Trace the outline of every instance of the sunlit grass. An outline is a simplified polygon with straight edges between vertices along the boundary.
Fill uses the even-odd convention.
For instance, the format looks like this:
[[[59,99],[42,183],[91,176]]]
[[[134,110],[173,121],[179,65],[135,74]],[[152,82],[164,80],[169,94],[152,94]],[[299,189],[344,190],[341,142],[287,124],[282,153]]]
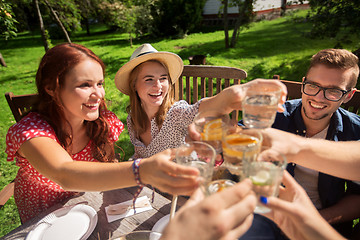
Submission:
[[[321,49],[334,47],[337,39],[310,39],[306,37],[311,25],[290,15],[286,17],[273,20],[253,23],[250,28],[242,31],[237,42],[236,48],[224,49],[224,31],[207,31],[203,33],[193,33],[182,39],[143,39],[135,40],[133,48],[131,48],[127,39],[128,35],[115,32],[110,32],[103,26],[95,26],[91,28],[92,35],[88,36],[83,32],[78,33],[71,37],[73,42],[80,43],[93,50],[105,63],[107,67],[105,88],[110,110],[114,111],[125,124],[127,115],[125,110],[128,103],[128,97],[120,93],[115,87],[113,80],[118,69],[127,62],[135,48],[145,42],[150,42],[158,51],[170,51],[179,54],[183,59],[185,64],[189,64],[188,57],[197,54],[207,55],[206,64],[229,66],[241,68],[248,72],[248,80],[256,78],[271,78],[275,74],[279,74],[281,78],[299,81],[306,71],[311,56]],[[5,92],[11,91],[15,94],[26,94],[35,92],[35,76],[38,65],[44,51],[39,34],[27,33],[20,33],[17,38],[6,42],[0,40],[0,52],[4,57],[8,67],[0,67],[0,95],[4,96]],[[15,163],[6,161],[5,148],[5,137],[8,128],[15,122],[4,97],[0,97],[0,151],[0,190],[15,177],[17,170]],[[21,224],[13,198],[0,211],[0,237]],[[133,149],[126,130],[121,135],[118,145],[125,151],[125,160],[133,154]],[[349,50],[354,50],[360,47],[359,38],[353,37],[353,41],[342,46]],[[306,11],[297,12],[295,16],[305,16]],[[56,44],[61,41],[54,41],[51,43]]]

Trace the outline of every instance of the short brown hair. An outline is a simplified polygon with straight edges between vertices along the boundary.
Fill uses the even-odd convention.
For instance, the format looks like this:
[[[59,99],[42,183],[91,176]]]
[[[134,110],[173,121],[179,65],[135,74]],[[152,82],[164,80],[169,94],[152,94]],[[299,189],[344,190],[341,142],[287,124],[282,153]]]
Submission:
[[[312,56],[311,62],[308,71],[313,67],[320,65],[324,65],[329,68],[341,69],[346,70],[351,69],[354,70],[347,88],[351,89],[356,86],[357,81],[359,74],[359,60],[357,56],[349,51],[344,49],[325,49],[320,51],[316,54]]]

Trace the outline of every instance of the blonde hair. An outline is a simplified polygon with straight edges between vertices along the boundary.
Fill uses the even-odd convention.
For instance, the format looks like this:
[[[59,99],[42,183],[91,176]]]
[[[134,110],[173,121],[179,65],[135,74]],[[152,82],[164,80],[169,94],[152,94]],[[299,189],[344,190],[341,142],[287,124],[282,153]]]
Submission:
[[[320,65],[324,65],[329,68],[341,69],[345,70],[352,69],[353,75],[352,73],[351,78],[347,88],[351,89],[356,86],[356,84],[359,74],[359,64],[358,66],[359,61],[358,57],[354,54],[344,49],[325,49],[320,51],[316,54],[312,56],[311,62],[308,71],[313,67]]]
[[[169,71],[165,64],[157,60],[149,60],[136,66],[131,72],[129,78],[129,87],[130,91],[129,95],[130,99],[130,103],[126,110],[131,117],[131,123],[137,138],[148,129],[149,125],[148,121],[144,121],[143,119],[148,119],[148,117],[142,106],[140,97],[139,97],[137,92],[135,86],[142,64],[149,62],[156,62],[161,64],[166,70],[168,75],[169,87],[168,91],[164,98],[163,102],[160,107],[158,111],[155,115],[155,120],[158,126],[162,125],[166,117],[167,112],[174,103],[174,88],[171,81]]]

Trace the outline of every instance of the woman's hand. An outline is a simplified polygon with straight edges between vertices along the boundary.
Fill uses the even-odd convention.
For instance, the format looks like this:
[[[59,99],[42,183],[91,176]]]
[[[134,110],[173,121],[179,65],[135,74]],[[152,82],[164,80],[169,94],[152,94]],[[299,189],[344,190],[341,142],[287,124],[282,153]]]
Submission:
[[[283,184],[286,186],[280,188],[279,198],[269,197],[267,200],[266,206],[273,210],[269,213],[264,215],[275,222],[290,239],[344,239],[341,235],[336,232],[322,217],[312,203],[304,189],[295,181],[287,171],[284,171]]]
[[[199,182],[199,173],[198,169],[184,166],[177,164],[172,161],[175,157],[175,149],[169,149],[154,155],[152,157],[141,160],[140,169],[140,177],[141,181],[145,184],[149,184],[157,188],[162,191],[175,195],[191,195],[195,191],[198,186]]]
[[[212,97],[206,98],[201,102],[199,107],[199,111],[203,111],[212,110],[218,111],[224,114],[227,114],[234,110],[242,110],[242,102],[245,98],[247,89],[251,87],[253,89],[259,88],[260,89],[265,87],[263,86],[268,86],[273,88],[275,86],[281,89],[281,93],[280,98],[278,105],[278,111],[283,113],[284,109],[283,104],[285,103],[287,94],[287,89],[285,85],[278,80],[268,79],[255,79],[244,84],[240,84],[231,86],[225,89],[218,94]]]
[[[256,199],[254,194],[251,189],[251,183],[248,179],[232,187],[210,196],[204,199],[201,190],[196,191],[187,202],[176,214],[174,218],[163,232],[162,239],[171,239],[175,240],[186,239],[192,240],[227,239],[236,239],[247,231],[251,227],[253,216],[253,211],[256,205]]]

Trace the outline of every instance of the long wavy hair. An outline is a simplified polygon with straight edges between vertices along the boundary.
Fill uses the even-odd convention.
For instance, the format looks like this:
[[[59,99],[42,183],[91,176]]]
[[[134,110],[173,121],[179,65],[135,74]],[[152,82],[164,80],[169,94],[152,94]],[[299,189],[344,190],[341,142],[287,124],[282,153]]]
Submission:
[[[148,119],[148,117],[142,106],[140,98],[135,88],[135,86],[141,67],[144,62],[135,67],[130,74],[129,79],[130,79],[129,83],[130,93],[129,92],[130,99],[130,103],[127,109],[128,114],[130,114],[131,118],[131,123],[133,127],[136,136],[138,139],[140,135],[145,132],[149,125],[148,121],[144,121],[144,119]],[[161,127],[166,117],[167,112],[174,103],[174,89],[172,82],[170,78],[169,71],[165,64],[159,61],[155,60],[149,60],[145,62],[157,62],[161,64],[166,70],[168,74],[169,87],[168,92],[165,96],[163,102],[155,116],[155,120],[158,126]]]
[[[84,46],[73,43],[65,43],[56,46],[47,51],[40,63],[36,76],[36,82],[38,93],[38,100],[34,107],[34,111],[40,113],[53,128],[60,143],[67,152],[71,155],[73,136],[71,125],[65,117],[63,105],[60,96],[60,90],[64,87],[66,74],[74,67],[81,62],[87,59],[92,59],[100,64],[105,75],[105,66],[101,59],[90,50]],[[85,121],[86,132],[92,143],[92,154],[95,159],[102,162],[115,162],[114,151],[114,146],[110,141],[108,136],[109,132],[109,125],[103,115],[107,109],[104,98],[100,101],[99,114],[99,118],[94,121]],[[50,95],[47,90],[51,90],[52,94]],[[63,131],[70,128],[70,132]]]

